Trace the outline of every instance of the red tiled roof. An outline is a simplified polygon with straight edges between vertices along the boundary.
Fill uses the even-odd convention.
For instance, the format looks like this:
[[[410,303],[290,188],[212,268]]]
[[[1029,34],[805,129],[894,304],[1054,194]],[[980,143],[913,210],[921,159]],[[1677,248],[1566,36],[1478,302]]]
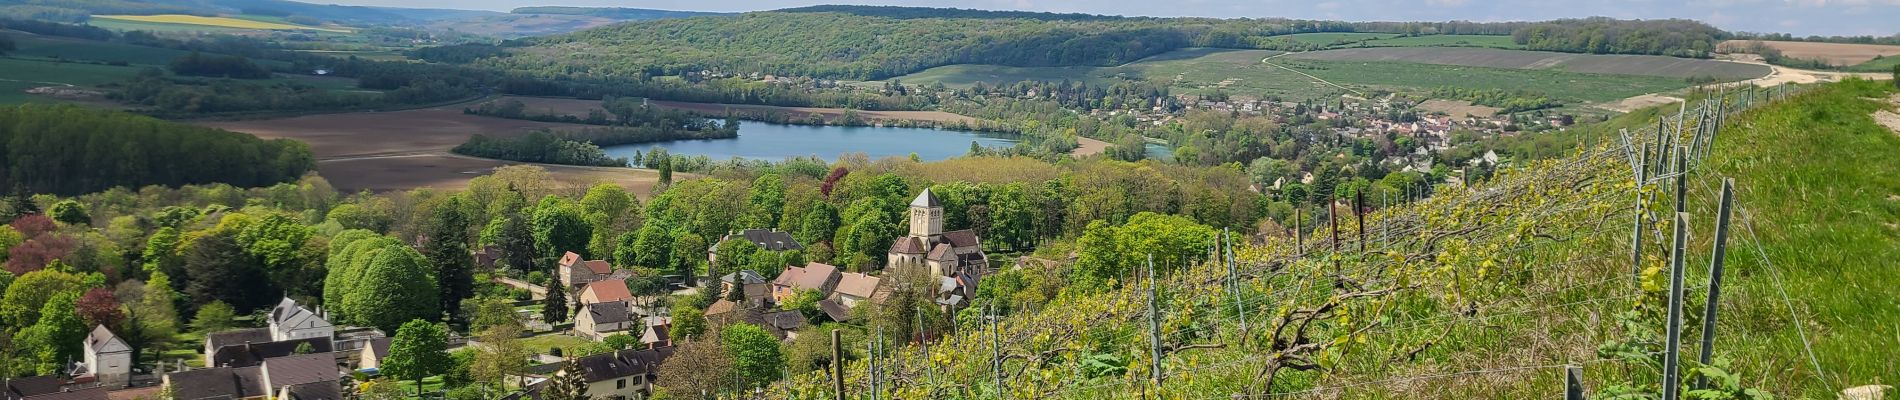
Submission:
[[[798,290],[823,290],[837,274],[838,270],[836,266],[821,263],[811,262],[804,267],[790,267],[775,280],[774,285],[785,286]]]
[[[926,250],[922,243],[918,238],[906,236],[896,239],[889,250],[890,253],[905,254],[923,254]]]
[[[604,280],[592,282],[586,285],[582,291],[583,296],[590,291],[592,292],[596,302],[611,302],[627,300],[632,297],[624,281],[618,280]]]
[[[612,273],[612,267],[607,261],[601,260],[588,260],[583,263],[583,265],[594,273],[597,274],[603,275]]]
[[[560,260],[558,265],[565,266],[572,266],[576,263],[580,261],[580,257],[577,253],[571,252],[565,252]]]
[[[980,239],[973,230],[961,230],[945,232],[942,235],[943,241],[955,247],[962,248],[980,246]]]

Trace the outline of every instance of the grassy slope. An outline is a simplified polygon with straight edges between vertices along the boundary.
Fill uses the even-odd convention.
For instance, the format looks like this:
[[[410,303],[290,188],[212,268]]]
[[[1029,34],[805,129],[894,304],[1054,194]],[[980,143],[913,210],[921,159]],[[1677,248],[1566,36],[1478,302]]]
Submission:
[[[28,89],[45,86],[60,86],[64,84],[83,86],[90,86],[128,79],[138,73],[139,67],[97,65],[5,58],[0,58],[0,104],[15,103],[47,99],[25,93]]]
[[[942,81],[945,85],[960,87],[981,81],[993,84],[1032,80],[1054,81],[1067,79],[1095,84],[1110,82],[1119,77],[1167,83],[1180,92],[1202,94],[1222,90],[1230,94],[1306,99],[1331,98],[1338,94],[1336,90],[1295,73],[1260,63],[1259,59],[1278,53],[1264,50],[1244,50],[1191,49],[1164,54],[1118,67],[1063,67],[1029,68],[966,64],[934,68],[897,78],[909,84],[929,84]],[[1428,90],[1442,86],[1537,91],[1570,102],[1605,102],[1647,93],[1670,91],[1689,86],[1686,82],[1675,78],[1625,75],[1593,74],[1546,70],[1528,70],[1390,62],[1352,62],[1309,60],[1292,60],[1282,57],[1273,61],[1343,85],[1394,90]]]
[[[1707,162],[1712,171],[1736,179],[1738,204],[1745,209],[1769,259],[1782,273],[1787,291],[1809,329],[1808,336],[1833,388],[1900,381],[1900,360],[1891,356],[1900,343],[1894,329],[1900,325],[1900,257],[1900,183],[1892,167],[1900,164],[1900,137],[1873,122],[1868,114],[1886,105],[1863,97],[1884,98],[1893,94],[1888,84],[1862,81],[1831,85],[1781,106],[1759,109],[1736,119],[1717,140],[1715,152]],[[1789,313],[1744,229],[1733,233],[1728,267],[1736,289],[1725,293],[1719,333],[1722,344],[1754,373],[1799,385],[1805,398],[1833,398],[1815,382]],[[1713,193],[1705,189],[1719,188],[1718,178],[1705,173],[1693,187],[1699,200],[1690,212],[1712,215]],[[1710,237],[1711,228],[1698,226],[1694,231]]]
[[[15,35],[17,49],[8,55],[23,57],[58,58],[107,62],[121,61],[133,64],[152,65],[166,65],[176,58],[189,54],[190,52],[181,50],[90,40],[45,36],[33,36]]]

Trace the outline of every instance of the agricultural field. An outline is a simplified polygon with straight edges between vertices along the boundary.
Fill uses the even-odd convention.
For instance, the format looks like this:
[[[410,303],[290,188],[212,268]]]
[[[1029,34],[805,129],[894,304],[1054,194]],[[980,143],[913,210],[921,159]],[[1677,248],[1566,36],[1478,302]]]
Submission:
[[[0,58],[0,104],[51,100],[50,98],[26,93],[29,89],[49,86],[88,87],[129,79],[139,72],[140,67],[117,66],[19,59],[13,58]]]
[[[1430,112],[1440,112],[1453,117],[1473,116],[1478,117],[1488,117],[1496,114],[1501,108],[1476,105],[1464,100],[1432,99],[1424,101],[1417,105],[1419,109]]]
[[[723,115],[728,110],[747,112],[763,111],[799,115],[819,114],[828,119],[840,118],[848,110],[837,108],[791,107],[775,106],[705,103],[654,100],[648,103],[657,108],[692,111],[706,115]],[[532,114],[558,114],[584,117],[594,110],[604,111],[599,100],[514,96],[508,96],[494,101],[512,100],[523,103],[525,112]],[[962,122],[973,123],[979,120],[965,116],[941,111],[877,111],[859,110],[858,114],[862,118],[876,120],[900,120],[926,122]]]
[[[1473,48],[1354,48],[1301,53],[1287,57],[1308,60],[1346,61],[1392,61],[1431,64],[1518,69],[1553,70],[1586,73],[1643,75],[1680,78],[1711,76],[1725,80],[1737,80],[1757,78],[1768,74],[1771,70],[1765,66],[1711,60],[1639,55],[1599,55]]]
[[[196,27],[206,27],[245,30],[309,30],[340,33],[347,33],[351,31],[342,29],[305,26],[286,23],[263,21],[252,19],[225,17],[211,17],[188,15],[169,14],[165,15],[93,15],[93,25],[113,29],[124,29],[126,28],[100,25],[97,21],[109,21],[127,24],[148,25],[184,25],[186,30]]]
[[[1874,61],[1878,57],[1888,58],[1900,55],[1900,46],[1886,45],[1783,41],[1759,41],[1761,43],[1780,52],[1787,57],[1803,59],[1820,59],[1837,66],[1857,66]],[[1721,44],[1722,48],[1732,49],[1744,47],[1758,41],[1730,40]],[[1886,64],[1890,67],[1896,62],[1889,60]]]
[[[1338,45],[1343,48],[1352,47],[1480,47],[1520,49],[1524,46],[1514,43],[1511,37],[1499,35],[1439,35],[1403,36],[1395,34],[1383,33],[1328,32],[1324,33],[1307,33],[1275,36],[1275,38],[1282,38],[1315,45]]]
[[[523,164],[449,154],[448,150],[477,133],[495,138],[526,134],[535,129],[572,129],[580,125],[537,122],[467,115],[461,112],[462,104],[433,108],[388,112],[358,112],[237,121],[204,121],[196,124],[256,135],[262,138],[286,138],[307,142],[318,161],[318,172],[343,191],[390,191],[429,187],[451,189],[464,187],[469,179],[489,173],[502,166]],[[543,165],[560,184],[582,187],[599,182],[615,182],[642,195],[648,194],[658,179],[657,173],[651,170]]]
[[[983,65],[958,65],[934,68],[898,78],[909,85],[942,82],[949,86],[966,86],[978,81],[1003,84],[1027,79],[1050,80],[1067,79],[1098,84],[1120,79],[1137,79],[1169,83],[1178,93],[1205,94],[1217,92],[1298,100],[1330,98],[1340,93],[1338,89],[1303,75],[1303,73],[1359,90],[1421,91],[1451,85],[1468,88],[1536,91],[1566,102],[1607,102],[1649,93],[1671,91],[1691,86],[1680,77],[1581,73],[1572,69],[1514,69],[1390,61],[1340,61],[1298,58],[1314,54],[1368,50],[1414,50],[1401,48],[1335,50],[1287,55],[1271,61],[1295,71],[1260,62],[1264,58],[1282,53],[1262,50],[1225,50],[1199,49],[1168,53],[1118,67],[1025,68]],[[1481,49],[1453,49],[1433,48],[1425,52],[1463,51],[1468,50],[1527,54],[1543,59],[1550,53]],[[1597,69],[1610,61],[1571,62]],[[1765,73],[1768,67],[1734,64]],[[1711,64],[1726,67],[1732,63]],[[1714,61],[1686,60],[1707,63]]]
[[[1303,33],[1273,36],[1273,38],[1290,40],[1303,43],[1318,45],[1328,45],[1345,41],[1372,40],[1385,39],[1399,36],[1395,34],[1382,33],[1336,32],[1318,32],[1316,33]]]

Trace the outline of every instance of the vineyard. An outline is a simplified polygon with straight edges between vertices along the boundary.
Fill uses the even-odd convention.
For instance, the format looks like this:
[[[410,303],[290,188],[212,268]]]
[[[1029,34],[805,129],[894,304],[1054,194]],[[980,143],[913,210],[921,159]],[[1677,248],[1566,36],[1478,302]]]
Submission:
[[[1553,398],[1567,393],[1594,398],[1664,398],[1665,381],[1689,398],[1768,398],[1773,394],[1830,397],[1850,378],[1830,374],[1812,348],[1810,311],[1787,293],[1784,268],[1768,256],[1747,196],[1730,200],[1725,168],[1702,167],[1720,149],[1728,119],[1791,106],[1790,96],[1815,97],[1790,87],[1704,93],[1641,130],[1628,130],[1592,141],[1566,158],[1525,162],[1469,187],[1412,188],[1415,199],[1338,199],[1314,233],[1244,239],[1229,235],[1190,265],[1134,264],[1126,277],[1095,293],[1067,289],[1046,304],[980,304],[958,315],[955,332],[926,340],[883,335],[897,327],[866,327],[870,338],[846,351],[841,383],[829,371],[798,376],[768,392],[777,398],[1172,398]],[[1722,258],[1730,258],[1736,287],[1712,296]],[[1881,379],[1880,366],[1856,366],[1854,379]]]

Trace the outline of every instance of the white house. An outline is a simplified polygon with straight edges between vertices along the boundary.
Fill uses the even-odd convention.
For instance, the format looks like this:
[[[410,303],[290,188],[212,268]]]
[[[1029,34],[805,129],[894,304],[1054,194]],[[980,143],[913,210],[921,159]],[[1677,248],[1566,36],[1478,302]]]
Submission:
[[[101,386],[111,388],[126,387],[130,377],[132,365],[132,351],[129,345],[103,326],[99,325],[91,332],[83,343],[84,371],[81,375],[92,375]]]
[[[314,338],[333,338],[335,331],[334,326],[319,315],[299,305],[292,299],[285,297],[271,310],[268,328],[272,341],[283,341]]]

